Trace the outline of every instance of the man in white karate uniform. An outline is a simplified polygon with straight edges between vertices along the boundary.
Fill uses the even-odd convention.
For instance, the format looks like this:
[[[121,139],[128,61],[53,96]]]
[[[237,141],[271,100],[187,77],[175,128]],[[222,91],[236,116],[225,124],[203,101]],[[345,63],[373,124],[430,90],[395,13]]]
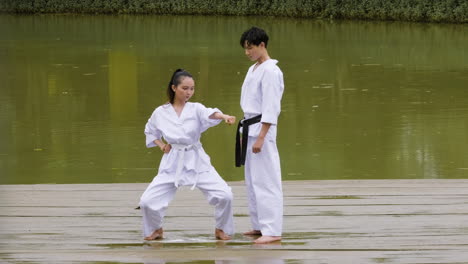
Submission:
[[[277,65],[278,61],[270,58],[267,50],[268,36],[263,29],[253,27],[242,34],[240,42],[248,58],[256,63],[249,68],[242,87],[240,104],[244,114],[244,119],[239,124],[238,134],[236,142],[236,166],[245,165],[245,180],[247,189],[250,215],[252,230],[243,234],[247,235],[261,235],[254,243],[262,244],[280,240],[282,235],[283,203],[280,162],[279,156],[276,144],[277,122],[281,109],[281,100],[284,88],[283,74]],[[240,140],[239,130],[243,134]]]

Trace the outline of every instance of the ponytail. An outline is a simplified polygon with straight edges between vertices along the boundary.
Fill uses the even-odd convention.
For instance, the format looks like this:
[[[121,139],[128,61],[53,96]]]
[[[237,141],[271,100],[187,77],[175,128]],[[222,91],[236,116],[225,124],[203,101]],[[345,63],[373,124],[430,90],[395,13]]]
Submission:
[[[174,102],[175,95],[175,91],[172,88],[173,85],[177,87],[180,83],[182,81],[182,77],[189,77],[193,79],[192,75],[188,72],[182,69],[177,69],[173,74],[170,81],[168,85],[167,91],[167,95],[170,103],[173,104]]]

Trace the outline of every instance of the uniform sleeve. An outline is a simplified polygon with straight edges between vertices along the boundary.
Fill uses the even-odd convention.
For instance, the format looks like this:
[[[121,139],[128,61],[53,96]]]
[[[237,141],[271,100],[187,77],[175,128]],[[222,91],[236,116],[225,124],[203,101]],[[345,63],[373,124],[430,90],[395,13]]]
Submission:
[[[156,111],[155,111],[150,118],[146,124],[144,132],[146,136],[146,147],[148,148],[157,146],[154,142],[154,140],[162,138],[162,134],[161,130],[157,128],[157,122]]]
[[[262,116],[261,123],[269,123],[276,126],[281,109],[281,99],[284,87],[283,80],[283,76],[281,71],[273,69],[264,70],[265,72],[261,82],[262,98]]]
[[[197,111],[201,126],[201,132],[205,131],[209,128],[217,125],[223,120],[217,119],[210,119],[209,117],[213,114],[217,112],[222,113],[219,109],[215,108],[208,108],[203,105],[199,103],[197,103]]]

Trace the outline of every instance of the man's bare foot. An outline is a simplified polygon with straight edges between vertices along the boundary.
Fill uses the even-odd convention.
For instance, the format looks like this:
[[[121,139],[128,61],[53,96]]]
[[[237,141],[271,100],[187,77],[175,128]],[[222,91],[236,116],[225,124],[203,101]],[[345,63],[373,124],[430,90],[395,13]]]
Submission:
[[[265,244],[281,240],[281,236],[261,236],[261,237],[255,240],[254,243],[257,244]]]
[[[260,230],[250,230],[252,231],[244,232],[243,235],[257,236],[261,236],[262,234]]]
[[[229,235],[225,234],[223,230],[216,228],[215,231],[215,235],[216,239],[221,240],[229,240],[232,238]]]
[[[161,228],[156,230],[149,236],[144,238],[144,240],[149,240],[147,241],[151,240],[162,239],[163,237],[163,229]]]

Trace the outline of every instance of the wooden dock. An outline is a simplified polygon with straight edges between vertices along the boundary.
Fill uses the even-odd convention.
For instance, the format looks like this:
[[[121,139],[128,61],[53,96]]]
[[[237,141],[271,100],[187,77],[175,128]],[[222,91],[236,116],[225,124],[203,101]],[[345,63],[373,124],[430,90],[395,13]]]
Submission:
[[[349,180],[327,181],[284,181],[285,209],[283,242],[274,244],[258,246],[252,244],[252,238],[243,236],[241,232],[249,229],[248,211],[243,182],[231,182],[235,198],[234,206],[236,229],[237,233],[230,242],[215,241],[213,234],[214,228],[213,211],[199,190],[181,189],[168,209],[165,226],[165,239],[152,242],[142,241],[140,211],[134,209],[147,184],[0,185],[0,263],[178,263],[334,263],[338,264],[355,263],[468,263],[468,180]]]

